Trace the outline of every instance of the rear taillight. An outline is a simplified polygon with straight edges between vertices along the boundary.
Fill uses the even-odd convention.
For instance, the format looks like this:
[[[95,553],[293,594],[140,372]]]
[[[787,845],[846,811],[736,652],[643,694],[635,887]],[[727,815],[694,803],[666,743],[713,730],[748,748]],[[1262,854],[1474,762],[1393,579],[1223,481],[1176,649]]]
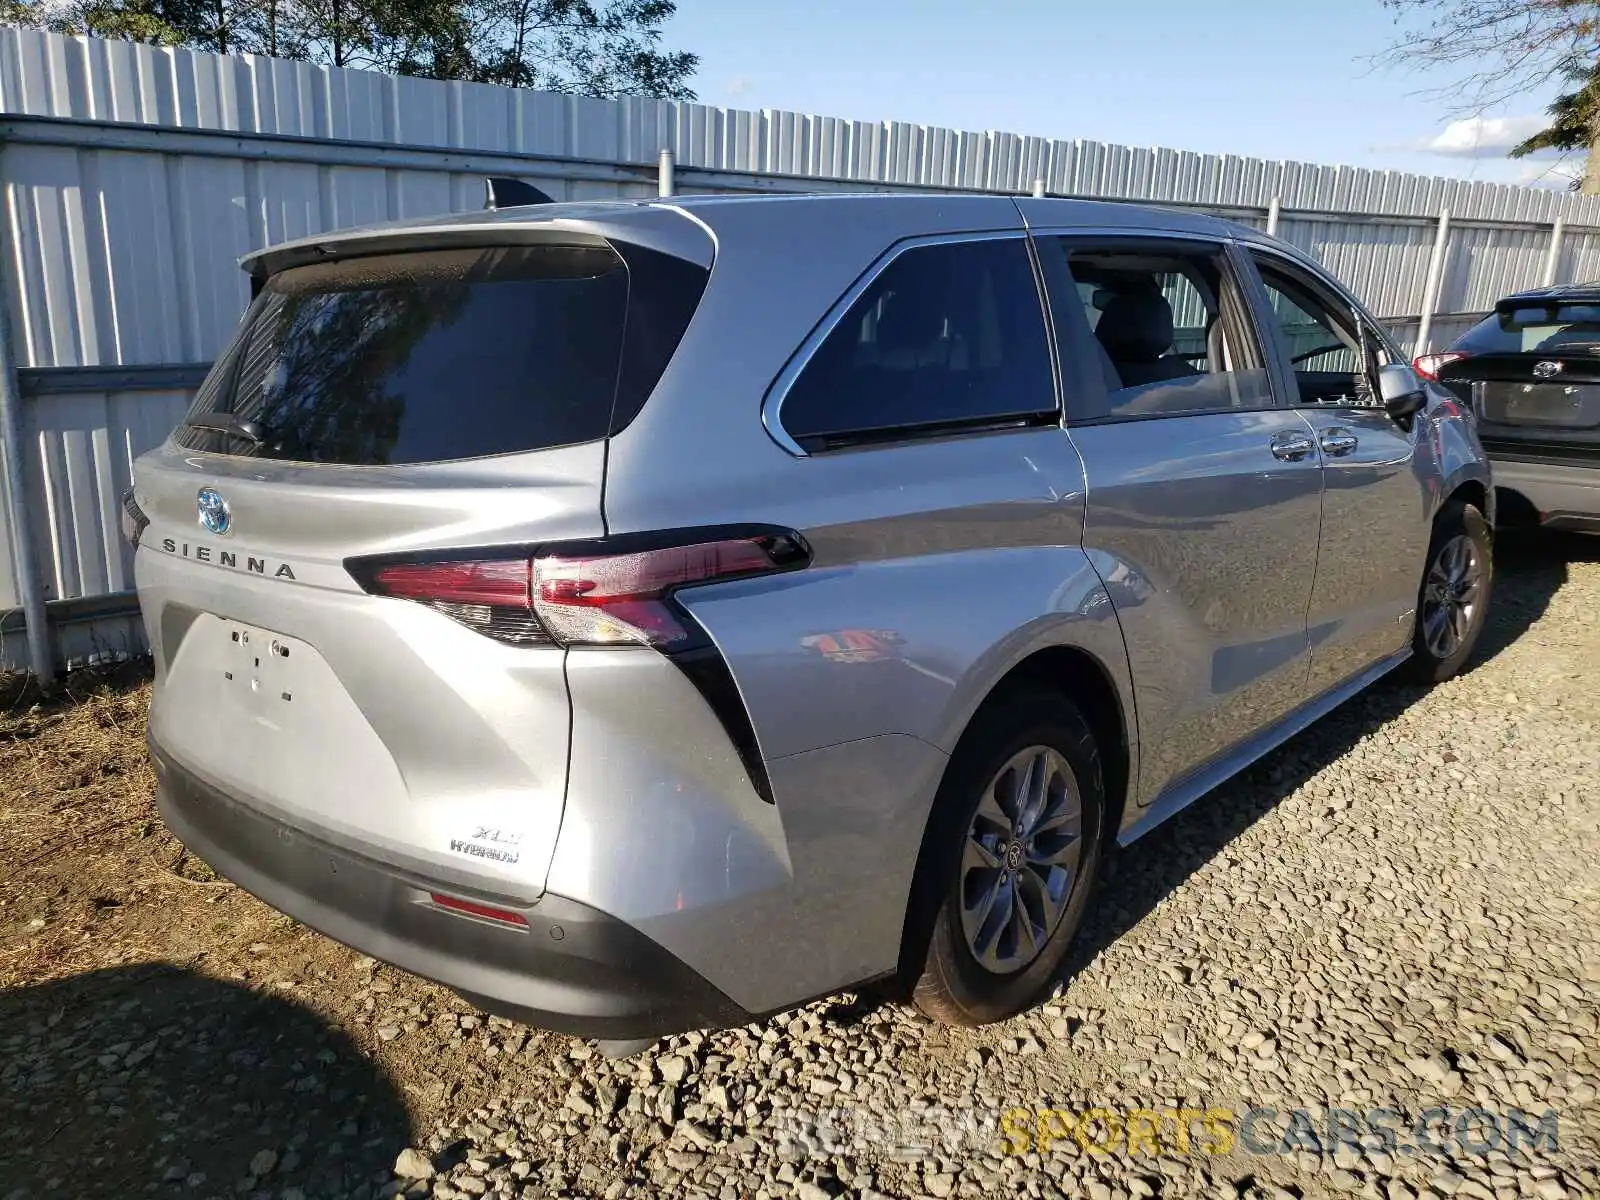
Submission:
[[[715,541],[615,555],[554,555],[534,559],[534,610],[557,642],[589,644],[631,643],[667,646],[687,640],[689,634],[665,598],[671,589],[692,584],[765,573],[778,567],[765,538]]]
[[[671,602],[678,588],[793,569],[809,560],[802,540],[794,533],[765,530],[736,536],[642,545],[630,537],[636,548],[602,542],[548,547],[530,554],[447,557],[401,561],[352,560],[347,567],[368,592],[424,603],[488,636],[514,644],[601,645],[645,645],[668,649],[686,648],[696,637],[683,611]]]
[[[372,566],[363,571],[357,563],[350,567],[368,592],[421,602],[483,634],[514,645],[551,644],[551,636],[533,615],[531,603],[532,560],[523,558],[398,562]]]
[[[1463,352],[1451,351],[1426,354],[1417,357],[1412,364],[1416,373],[1431,381],[1437,382],[1439,372],[1447,365],[1467,358],[1469,355]]]
[[[376,571],[375,580],[382,594],[437,603],[494,606],[528,606],[530,594],[531,563],[524,559],[398,564],[385,566]]]

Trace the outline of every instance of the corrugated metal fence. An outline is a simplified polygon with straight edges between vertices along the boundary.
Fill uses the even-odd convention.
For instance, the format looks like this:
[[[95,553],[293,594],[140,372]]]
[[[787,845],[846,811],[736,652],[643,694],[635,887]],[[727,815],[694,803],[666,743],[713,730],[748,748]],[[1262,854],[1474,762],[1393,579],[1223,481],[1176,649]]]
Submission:
[[[0,29],[0,264],[22,399],[18,444],[27,521],[0,509],[0,667],[27,666],[19,581],[25,542],[50,614],[58,660],[141,648],[128,607],[132,560],[117,537],[117,506],[133,457],[165,436],[249,298],[236,258],[264,244],[352,224],[480,207],[484,174],[521,175],[560,199],[653,195],[668,151],[678,191],[930,190],[1046,193],[1188,205],[1271,229],[1324,262],[1410,343],[1442,344],[1509,290],[1542,282],[1600,276],[1600,201],[1567,193],[1376,171],[1102,144],[638,99],[610,101],[458,83]]]

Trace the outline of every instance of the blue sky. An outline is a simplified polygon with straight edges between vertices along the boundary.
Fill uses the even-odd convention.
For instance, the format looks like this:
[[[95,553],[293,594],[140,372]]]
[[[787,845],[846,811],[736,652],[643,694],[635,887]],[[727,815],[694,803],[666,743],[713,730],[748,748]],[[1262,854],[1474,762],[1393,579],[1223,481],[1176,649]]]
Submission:
[[[1502,149],[1538,127],[1553,89],[1544,89],[1482,113],[1461,112],[1454,101],[1418,94],[1451,82],[1446,74],[1375,68],[1364,59],[1387,46],[1396,33],[1392,15],[1375,0],[1009,0],[985,6],[975,0],[678,0],[679,12],[666,26],[666,44],[702,55],[694,85],[703,102],[746,108],[776,108],[870,120],[886,120],[1291,159],[1515,182],[1550,173],[1555,163],[1505,160]]]

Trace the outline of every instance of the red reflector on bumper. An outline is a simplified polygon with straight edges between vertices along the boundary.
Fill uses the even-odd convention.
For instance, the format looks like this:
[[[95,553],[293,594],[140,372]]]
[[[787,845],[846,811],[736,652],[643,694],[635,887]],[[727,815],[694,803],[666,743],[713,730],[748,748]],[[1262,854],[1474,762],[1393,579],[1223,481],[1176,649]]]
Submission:
[[[504,924],[524,928],[528,928],[528,920],[523,914],[510,910],[501,909],[452,896],[436,893],[430,893],[430,899],[434,905],[449,910]]]

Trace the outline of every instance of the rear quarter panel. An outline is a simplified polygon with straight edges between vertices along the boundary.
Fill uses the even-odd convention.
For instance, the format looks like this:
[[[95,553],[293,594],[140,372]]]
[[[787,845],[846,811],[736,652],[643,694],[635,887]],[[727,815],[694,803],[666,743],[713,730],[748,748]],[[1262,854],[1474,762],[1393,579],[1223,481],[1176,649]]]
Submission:
[[[1063,644],[1083,649],[1102,664],[1132,713],[1122,633],[1100,578],[1080,546],[1083,496],[1077,457],[1058,428],[797,460],[774,448],[771,472],[787,484],[747,498],[752,519],[797,528],[812,546],[814,563],[802,572],[688,590],[678,596],[727,660],[752,721],[773,789],[782,845],[733,871],[729,853],[766,819],[752,809],[726,839],[682,839],[679,823],[649,812],[612,813],[619,822],[660,826],[662,842],[684,846],[683,895],[657,895],[627,916],[754,1012],[892,971],[898,960],[905,908],[925,825],[946,764],[974,712],[1012,668],[1038,650]],[[574,709],[574,758],[594,716],[581,704]],[[568,821],[574,827],[592,800],[569,790]],[[764,872],[764,886],[751,888],[754,873]],[[617,897],[631,906],[643,896]]]
[[[1076,541],[1083,492],[998,499],[1008,475],[999,469],[967,478],[914,465],[905,462],[906,482],[877,493],[896,502],[833,524],[822,512],[849,490],[820,484],[818,499],[764,515],[801,528],[817,555],[813,567],[786,577],[738,582],[685,594],[685,605],[712,637],[733,671],[767,762],[790,870],[767,896],[728,915],[742,927],[753,911],[762,913],[762,938],[723,936],[703,925],[685,930],[684,952],[716,965],[735,997],[759,1010],[789,997],[817,994],[894,968],[921,838],[945,766],[977,708],[1011,669],[1038,650],[1065,644],[1086,650],[1106,668],[1131,708],[1122,635],[1100,579]],[[908,478],[940,479],[937,499]],[[991,494],[961,506],[959,496],[988,488]],[[644,926],[666,940],[674,935],[657,920]],[[917,449],[938,453],[973,449],[952,445]],[[1060,438],[1054,430],[1016,440]]]

